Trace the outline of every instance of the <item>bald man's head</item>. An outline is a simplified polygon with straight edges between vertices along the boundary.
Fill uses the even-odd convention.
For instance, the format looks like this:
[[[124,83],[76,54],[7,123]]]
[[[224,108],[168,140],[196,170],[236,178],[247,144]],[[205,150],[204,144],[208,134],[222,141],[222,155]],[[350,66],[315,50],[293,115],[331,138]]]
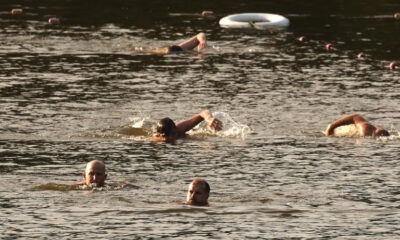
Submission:
[[[106,171],[105,165],[102,161],[96,160],[92,160],[94,161],[89,162],[86,167],[85,173],[83,173],[83,177],[85,178],[86,185],[89,185],[97,187],[103,186],[107,176]]]

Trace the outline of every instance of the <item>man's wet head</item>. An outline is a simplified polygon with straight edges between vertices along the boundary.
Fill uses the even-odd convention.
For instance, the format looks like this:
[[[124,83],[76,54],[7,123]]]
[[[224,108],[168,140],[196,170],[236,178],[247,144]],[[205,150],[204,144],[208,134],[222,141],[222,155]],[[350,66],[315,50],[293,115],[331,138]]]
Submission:
[[[197,178],[193,180],[189,186],[188,192],[187,195],[187,205],[204,206],[208,206],[208,200],[210,191],[210,187],[209,185],[206,181],[202,179]]]
[[[105,165],[104,163],[98,160],[93,160],[95,161],[92,161],[87,164],[85,172],[83,174],[84,179],[85,177],[85,181],[86,185],[91,186],[99,187],[103,186],[105,181],[107,177]]]
[[[383,136],[390,136],[389,132],[386,130],[381,128],[377,128],[374,133],[374,136],[378,137]]]
[[[172,139],[176,133],[176,126],[174,122],[169,118],[162,118],[159,123],[156,130],[160,137],[164,138],[166,140]]]

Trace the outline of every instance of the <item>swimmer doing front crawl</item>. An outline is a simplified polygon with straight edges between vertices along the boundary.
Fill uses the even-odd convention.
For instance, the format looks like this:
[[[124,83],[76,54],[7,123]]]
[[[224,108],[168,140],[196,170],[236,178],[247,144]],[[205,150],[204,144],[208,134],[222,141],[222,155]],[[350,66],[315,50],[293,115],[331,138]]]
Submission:
[[[360,137],[369,136],[375,137],[384,136],[390,136],[389,132],[386,130],[375,126],[370,123],[360,115],[358,114],[352,114],[343,117],[339,119],[328,125],[328,127],[325,132],[325,136],[333,135],[335,129],[341,126],[349,125],[350,124],[354,124],[356,128],[358,133]]]
[[[176,139],[185,137],[186,133],[197,125],[204,120],[208,126],[217,131],[221,130],[223,126],[222,122],[216,118],[214,118],[208,110],[204,110],[198,114],[197,114],[186,120],[183,120],[175,124],[169,117],[161,119],[157,126],[156,133],[153,137],[153,139],[159,141],[163,141],[171,143],[174,143]]]
[[[177,53],[191,50],[197,47],[197,49],[199,52],[207,46],[205,33],[200,32],[202,33],[200,33],[181,43],[167,47],[161,47],[153,49],[149,48],[138,47],[134,46],[130,46],[130,48],[137,52],[149,53],[154,54],[160,54]]]

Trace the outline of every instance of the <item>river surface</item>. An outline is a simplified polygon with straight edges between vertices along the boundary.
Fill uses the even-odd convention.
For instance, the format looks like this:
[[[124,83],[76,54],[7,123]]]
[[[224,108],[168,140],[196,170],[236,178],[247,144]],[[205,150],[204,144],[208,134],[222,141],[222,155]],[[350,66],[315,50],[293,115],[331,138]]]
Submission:
[[[400,171],[399,164],[400,142],[400,70],[389,70],[389,62],[400,59],[400,22],[393,19],[393,13],[400,12],[400,3],[396,1],[292,1],[207,1],[189,2],[181,0],[172,1],[43,1],[1,0],[0,7],[0,234],[2,239],[38,238],[43,239],[156,239],[165,238],[188,239],[400,239]],[[147,135],[152,133],[159,119],[168,116],[176,121],[188,118],[206,108],[225,123],[223,131],[216,133],[203,124],[174,145],[150,141]],[[277,13],[288,17],[291,23],[287,29],[273,30],[242,30],[220,29],[218,20],[228,14],[240,12],[264,12]],[[388,129],[392,136],[384,138],[325,137],[322,133],[332,121],[350,113],[359,113],[374,124]],[[130,45],[153,48],[177,44],[202,31],[207,35],[208,46],[200,55],[196,51],[180,54],[154,55],[132,51]],[[71,189],[68,184],[79,182],[87,162],[96,159],[104,161],[107,167],[109,187],[90,190]],[[195,176],[206,179],[211,186],[210,207],[191,207],[184,205],[188,185]],[[51,17],[60,17],[60,25],[51,25],[46,21]],[[23,8],[22,15],[10,15],[12,8]],[[325,51],[326,43],[333,43],[337,51]],[[202,10],[214,10],[214,15],[202,17]],[[365,59],[357,59],[358,52],[365,52]],[[296,38],[305,35],[308,41],[300,42]]]

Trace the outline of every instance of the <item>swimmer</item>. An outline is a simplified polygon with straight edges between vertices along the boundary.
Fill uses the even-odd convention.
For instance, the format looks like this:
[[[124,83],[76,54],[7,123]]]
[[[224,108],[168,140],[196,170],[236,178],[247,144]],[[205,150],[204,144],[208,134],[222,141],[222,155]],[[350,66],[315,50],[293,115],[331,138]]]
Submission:
[[[201,32],[202,33],[200,33],[185,41],[177,45],[178,47],[184,51],[185,51],[191,50],[197,47],[198,51],[200,51],[205,48],[207,44],[206,42],[206,38],[205,34]],[[172,49],[170,48],[175,47],[173,46],[169,48]]]
[[[159,141],[163,141],[171,143],[174,143],[176,139],[185,137],[187,131],[191,130],[193,128],[197,125],[204,120],[208,126],[217,131],[221,130],[223,125],[221,121],[216,118],[214,118],[208,110],[204,110],[198,114],[197,114],[186,120],[182,120],[176,124],[169,118],[164,118],[159,121],[157,128],[157,133],[153,137],[153,139]]]
[[[326,130],[325,134],[326,136],[333,135],[334,133],[334,129],[335,129],[341,126],[352,124],[354,124],[356,128],[358,133],[361,137],[368,136],[378,137],[379,136],[390,136],[389,132],[386,130],[375,126],[370,123],[360,115],[358,114],[353,114],[351,115],[345,116],[328,125],[328,127]]]
[[[97,160],[93,160],[87,164],[85,172],[83,174],[85,181],[82,182],[77,184],[72,184],[75,185],[86,185],[90,186],[99,187],[104,186],[107,177],[105,164],[101,161]]]
[[[201,33],[198,34],[183,42],[178,44],[179,45],[173,45],[168,47],[164,47],[153,49],[140,47],[130,46],[130,48],[134,50],[134,51],[147,53],[156,54],[160,54],[177,53],[191,50],[197,47],[198,52],[199,52],[207,46],[206,38],[205,34],[201,32]]]
[[[210,187],[208,183],[204,180],[199,178],[195,178],[191,183],[189,186],[187,194],[187,200],[186,204],[188,205],[199,206],[209,206],[208,201],[210,191]]]

